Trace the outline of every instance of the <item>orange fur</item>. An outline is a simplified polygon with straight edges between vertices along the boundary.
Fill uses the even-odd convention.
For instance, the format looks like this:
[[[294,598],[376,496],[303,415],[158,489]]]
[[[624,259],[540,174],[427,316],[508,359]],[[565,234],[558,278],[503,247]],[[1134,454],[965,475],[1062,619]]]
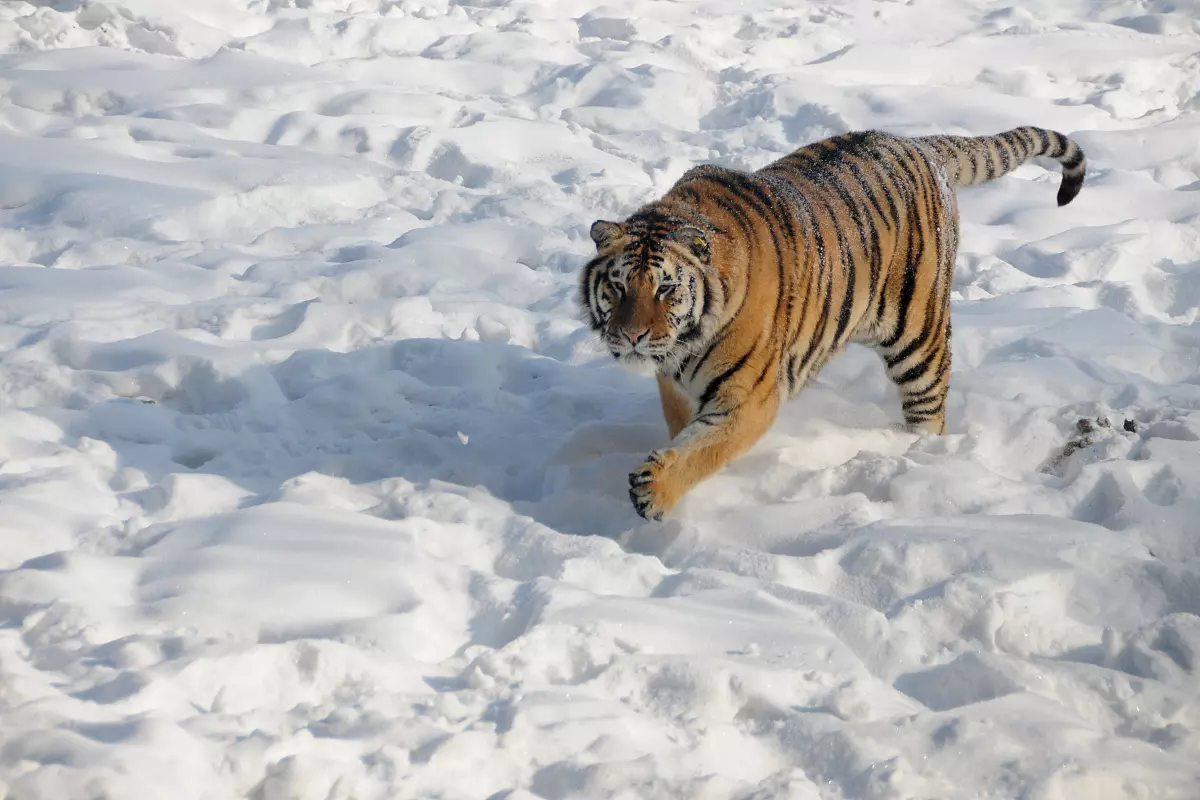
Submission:
[[[687,396],[683,394],[673,381],[662,375],[657,375],[660,396],[664,417],[667,423],[670,437],[674,439],[692,418],[691,404]]]

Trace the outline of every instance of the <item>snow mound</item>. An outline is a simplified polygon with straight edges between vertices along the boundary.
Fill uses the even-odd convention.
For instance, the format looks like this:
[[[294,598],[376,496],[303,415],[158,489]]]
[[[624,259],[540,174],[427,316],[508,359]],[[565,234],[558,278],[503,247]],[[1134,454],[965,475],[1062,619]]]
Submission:
[[[0,796],[14,800],[93,797],[305,799],[813,798],[1195,798],[1200,776],[1200,120],[1200,4],[1192,0],[1133,2],[735,2],[464,0],[15,0],[0,7]],[[579,323],[573,295],[593,219],[621,217],[702,161],[753,169],[813,139],[855,128],[983,135],[1027,123],[1072,134],[1089,154],[1089,181],[1070,207],[1056,208],[1057,172],[1034,165],[962,194],[962,245],[954,287],[954,361],[947,437],[919,438],[894,431],[900,405],[875,355],[853,347],[831,364],[752,451],[691,494],[665,524],[642,523],[627,502],[626,473],[667,438],[653,381],[612,366]]]

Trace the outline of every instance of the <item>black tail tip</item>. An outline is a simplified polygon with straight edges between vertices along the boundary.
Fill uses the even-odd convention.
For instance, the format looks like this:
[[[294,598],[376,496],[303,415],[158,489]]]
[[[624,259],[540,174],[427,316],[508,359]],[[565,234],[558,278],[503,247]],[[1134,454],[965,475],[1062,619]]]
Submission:
[[[1077,196],[1081,189],[1083,184],[1083,175],[1075,176],[1068,176],[1064,175],[1057,197],[1057,205],[1061,207],[1067,205]]]

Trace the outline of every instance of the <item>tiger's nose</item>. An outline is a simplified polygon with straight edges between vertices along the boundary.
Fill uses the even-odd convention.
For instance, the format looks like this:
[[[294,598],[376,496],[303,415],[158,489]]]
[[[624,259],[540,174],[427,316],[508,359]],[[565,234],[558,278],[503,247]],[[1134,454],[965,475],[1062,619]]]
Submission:
[[[631,346],[635,346],[648,337],[650,332],[650,328],[646,328],[639,333],[623,329],[622,334]]]

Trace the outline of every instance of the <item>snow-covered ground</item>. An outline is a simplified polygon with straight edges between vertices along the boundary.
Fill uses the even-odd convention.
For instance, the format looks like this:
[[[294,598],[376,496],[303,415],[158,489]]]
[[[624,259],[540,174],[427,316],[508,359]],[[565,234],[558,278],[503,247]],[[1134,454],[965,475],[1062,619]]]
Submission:
[[[0,796],[10,800],[321,800],[979,798],[1096,800],[1200,797],[1200,0],[695,0],[9,0],[0,4],[0,543]],[[955,291],[950,435],[925,439],[897,432],[898,399],[874,354],[856,347],[831,364],[752,452],[690,494],[665,524],[640,521],[626,498],[626,473],[666,437],[653,380],[621,371],[585,334],[573,298],[593,219],[622,217],[701,161],[751,169],[826,134],[871,126],[903,133],[991,134],[1024,123],[1070,132],[1089,155],[1089,181],[1070,207],[1054,206],[1059,174],[1036,165],[960,195],[964,227]]]

